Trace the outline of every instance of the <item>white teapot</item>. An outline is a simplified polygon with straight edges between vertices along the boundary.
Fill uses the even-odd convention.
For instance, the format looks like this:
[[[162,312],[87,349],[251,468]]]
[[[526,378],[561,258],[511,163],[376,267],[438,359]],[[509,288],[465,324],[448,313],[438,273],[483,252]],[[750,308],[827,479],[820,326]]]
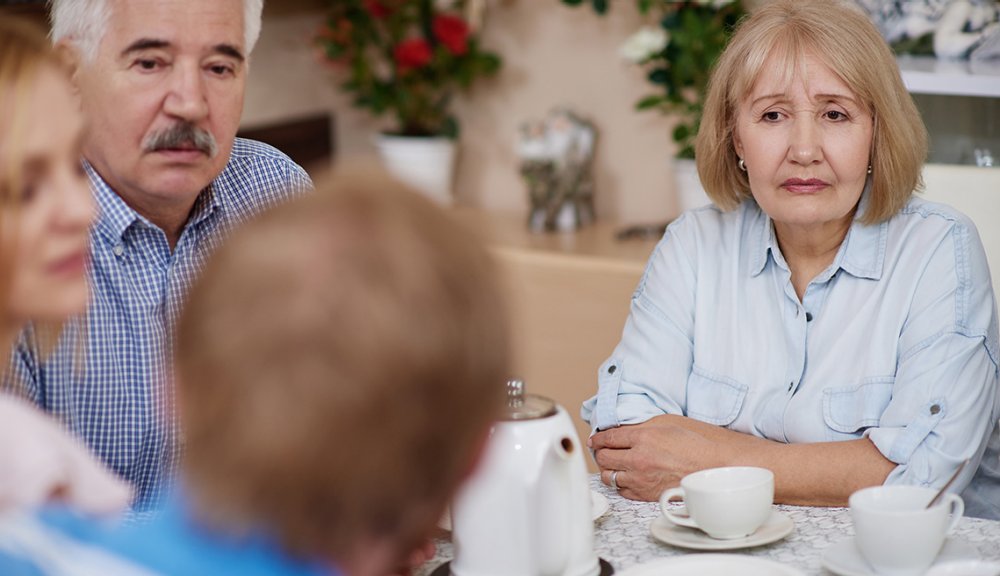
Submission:
[[[525,394],[523,381],[513,380],[507,383],[508,401],[506,413],[494,426],[480,467],[456,496],[452,506],[452,537],[456,552],[450,571],[455,576],[597,576],[602,570],[593,547],[593,528],[590,493],[581,444],[568,414],[551,400],[540,396]]]

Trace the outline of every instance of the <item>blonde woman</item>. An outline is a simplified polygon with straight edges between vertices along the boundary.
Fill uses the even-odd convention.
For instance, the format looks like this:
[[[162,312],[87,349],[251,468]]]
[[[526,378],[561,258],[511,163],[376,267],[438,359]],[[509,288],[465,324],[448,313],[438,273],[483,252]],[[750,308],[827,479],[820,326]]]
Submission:
[[[713,72],[696,149],[700,178],[715,205],[689,212],[672,224],[654,252],[635,295],[621,341],[600,372],[598,394],[584,405],[584,414],[598,431],[591,439],[603,480],[629,498],[652,500],[691,471],[727,465],[757,465],[775,473],[775,500],[785,504],[844,505],[853,490],[877,484],[944,485],[966,458],[983,467],[966,466],[951,489],[966,490],[966,513],[1000,518],[996,436],[998,339],[996,306],[984,250],[972,221],[952,208],[916,198],[928,141],[918,112],[904,86],[891,51],[867,17],[853,4],[831,0],[776,0],[762,5],[741,24]]]
[[[0,348],[5,367],[9,350],[21,328],[31,320],[55,325],[86,307],[88,291],[85,275],[88,229],[94,210],[79,159],[83,124],[63,69],[42,34],[26,23],[5,17],[0,23]],[[36,505],[51,499],[61,500],[90,511],[107,512],[122,509],[128,502],[129,490],[101,467],[53,421],[12,395],[0,396],[0,509]]]

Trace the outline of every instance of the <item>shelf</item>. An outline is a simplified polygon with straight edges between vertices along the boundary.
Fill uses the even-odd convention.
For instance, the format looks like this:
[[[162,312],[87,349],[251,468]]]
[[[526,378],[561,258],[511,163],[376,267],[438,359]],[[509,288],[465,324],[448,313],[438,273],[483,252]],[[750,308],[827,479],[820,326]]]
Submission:
[[[958,96],[968,96],[1000,98],[1000,61],[973,62],[966,60],[949,60],[923,56],[914,56],[904,55],[897,58],[904,83],[911,93]]]

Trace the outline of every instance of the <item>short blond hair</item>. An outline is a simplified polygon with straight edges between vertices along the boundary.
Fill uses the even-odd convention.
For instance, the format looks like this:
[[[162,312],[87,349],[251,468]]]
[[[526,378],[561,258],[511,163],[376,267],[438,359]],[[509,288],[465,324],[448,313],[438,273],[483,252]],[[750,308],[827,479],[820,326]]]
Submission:
[[[177,357],[179,406],[186,439],[184,474],[201,520],[228,532],[264,528],[295,555],[341,559],[362,539],[386,539],[409,551],[426,536],[471,464],[501,406],[508,367],[507,319],[492,259],[480,242],[429,201],[378,174],[363,171],[339,175],[311,195],[278,207],[238,231],[215,254],[192,290],[178,329]]]
[[[775,0],[761,6],[741,22],[726,49],[717,62],[710,81],[696,146],[698,172],[707,194],[722,209],[733,209],[752,196],[746,174],[737,167],[738,158],[733,140],[739,106],[749,96],[769,57],[775,55],[789,78],[801,68],[803,56],[810,55],[823,61],[856,95],[874,118],[873,141],[871,155],[870,197],[861,221],[874,223],[889,219],[904,206],[914,191],[923,189],[921,170],[927,154],[927,133],[918,110],[903,83],[893,54],[868,17],[856,6],[837,0]]]
[[[24,137],[31,123],[37,121],[25,111],[36,94],[36,84],[46,70],[67,73],[66,62],[51,48],[42,30],[32,22],[13,16],[4,16],[0,21],[0,210],[11,212],[15,217],[6,221],[16,228],[19,224],[21,205],[21,191],[24,186],[23,164],[25,160]],[[7,303],[15,269],[14,241],[7,241],[0,245],[0,301]],[[43,357],[53,348],[62,330],[62,322],[37,322],[34,328]],[[11,377],[2,384],[5,390],[26,397],[31,397],[22,379]],[[16,237],[15,230],[0,230],[9,237]],[[7,358],[5,351],[0,358]]]
[[[5,205],[16,203],[20,184],[23,153],[19,145],[28,122],[24,110],[34,96],[33,91],[37,80],[45,68],[63,69],[63,64],[51,50],[42,31],[32,23],[15,17],[4,17],[0,22],[0,161],[0,201]]]

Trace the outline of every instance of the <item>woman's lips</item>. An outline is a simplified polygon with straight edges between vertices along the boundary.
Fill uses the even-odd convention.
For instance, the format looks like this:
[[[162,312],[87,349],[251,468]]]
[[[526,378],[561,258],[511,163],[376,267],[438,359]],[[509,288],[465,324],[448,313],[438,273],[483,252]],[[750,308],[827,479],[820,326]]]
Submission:
[[[86,251],[80,251],[67,256],[52,263],[48,267],[49,272],[58,276],[78,276],[84,273],[87,259],[87,255]]]
[[[793,178],[785,180],[782,184],[781,187],[791,192],[803,194],[816,193],[830,186],[828,183],[819,179],[804,179]]]

